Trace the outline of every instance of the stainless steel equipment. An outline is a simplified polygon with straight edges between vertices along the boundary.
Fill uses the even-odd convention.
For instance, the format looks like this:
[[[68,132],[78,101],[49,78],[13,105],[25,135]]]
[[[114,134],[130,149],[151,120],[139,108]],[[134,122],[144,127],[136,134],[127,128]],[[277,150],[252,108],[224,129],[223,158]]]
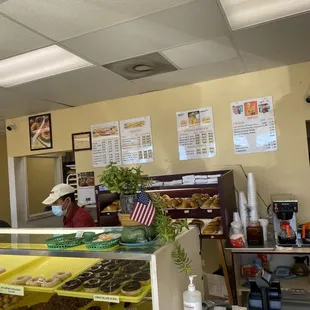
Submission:
[[[271,196],[273,211],[273,220],[275,239],[277,245],[284,246],[298,246],[297,229],[296,218],[296,214],[298,211],[298,202],[295,197],[291,194],[275,194]]]

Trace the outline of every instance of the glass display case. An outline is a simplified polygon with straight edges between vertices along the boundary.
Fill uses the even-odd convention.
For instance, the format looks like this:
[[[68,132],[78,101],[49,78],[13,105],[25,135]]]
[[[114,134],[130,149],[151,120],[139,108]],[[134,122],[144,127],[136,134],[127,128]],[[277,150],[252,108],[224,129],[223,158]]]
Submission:
[[[46,239],[66,234],[80,234],[79,230],[75,229],[2,229],[0,233],[0,293],[15,296],[21,296],[14,299],[5,298],[12,303],[8,309],[29,309],[24,306],[48,301],[53,295],[57,299],[63,295],[62,303],[72,297],[71,305],[75,302],[81,302],[82,306],[75,309],[111,309],[120,310],[126,307],[144,310],[182,309],[182,294],[187,289],[188,281],[188,276],[178,270],[174,263],[171,255],[174,248],[173,243],[161,246],[156,243],[148,246],[118,246],[109,251],[97,250],[90,250],[84,245],[80,245],[66,249],[50,250],[46,244]],[[203,293],[202,274],[200,253],[199,230],[192,226],[189,230],[184,230],[177,238],[177,242],[182,245],[192,261],[193,273],[197,275],[196,287]],[[141,285],[133,292],[134,288],[125,285],[127,278],[132,280],[141,269],[149,271],[149,279],[137,279]],[[96,284],[98,278],[103,279],[108,276],[113,278],[117,284],[113,292],[110,283],[107,291],[103,288],[98,291]],[[92,273],[94,287],[79,286],[80,279],[87,277]],[[85,232],[103,233],[122,228],[95,228],[85,229]],[[59,277],[55,285],[49,285],[48,279],[54,279],[54,275],[62,275],[66,273],[67,277]],[[140,305],[147,300],[145,307]],[[39,283],[43,277],[44,285]],[[65,286],[69,281],[74,282]],[[27,279],[31,282],[22,282]]]

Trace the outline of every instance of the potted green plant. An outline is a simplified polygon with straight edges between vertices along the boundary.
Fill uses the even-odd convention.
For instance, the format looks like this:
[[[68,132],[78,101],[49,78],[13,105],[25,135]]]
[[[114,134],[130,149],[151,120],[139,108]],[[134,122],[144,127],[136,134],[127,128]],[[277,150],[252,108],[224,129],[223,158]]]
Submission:
[[[134,204],[137,198],[137,193],[142,189],[144,189],[150,185],[152,181],[147,179],[147,175],[143,175],[142,167],[119,167],[114,164],[116,163],[110,163],[105,169],[103,173],[100,177],[100,183],[104,185],[111,192],[120,194],[120,205],[122,213],[126,214],[130,214]]]

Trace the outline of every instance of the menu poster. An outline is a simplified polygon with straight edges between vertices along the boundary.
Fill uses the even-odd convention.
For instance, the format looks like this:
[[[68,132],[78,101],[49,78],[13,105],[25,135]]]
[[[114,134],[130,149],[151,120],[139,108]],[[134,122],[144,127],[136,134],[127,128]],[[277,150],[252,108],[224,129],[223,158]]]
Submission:
[[[120,121],[121,139],[122,156],[122,160],[123,164],[127,164],[146,163],[154,161],[153,150],[150,115],[145,117],[142,117]]]
[[[179,159],[184,160],[215,157],[216,155],[216,150],[213,115],[212,107],[208,107],[189,111],[178,112],[176,113],[177,119],[178,136],[179,154]]]
[[[112,162],[121,165],[120,142],[119,126],[118,121],[113,122],[91,125],[92,143],[93,167],[103,167],[107,165]]]
[[[275,125],[274,113],[272,97],[265,97],[263,98],[259,98],[236,102],[231,103],[231,109],[233,133],[235,154],[245,154],[259,152],[268,152],[277,150],[277,141]]]
[[[92,204],[95,203],[95,179],[94,172],[92,171],[90,172],[82,172],[78,173],[78,183],[79,187],[78,190],[78,204],[83,206],[84,205]]]

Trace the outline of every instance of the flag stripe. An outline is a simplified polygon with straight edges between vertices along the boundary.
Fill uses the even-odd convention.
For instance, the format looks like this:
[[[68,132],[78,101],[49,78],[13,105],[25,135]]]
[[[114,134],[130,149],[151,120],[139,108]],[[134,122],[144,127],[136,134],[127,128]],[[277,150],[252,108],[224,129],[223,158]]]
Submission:
[[[147,193],[143,191],[141,191],[138,196],[138,198],[134,206],[130,215],[130,219],[131,219],[145,225],[151,225],[153,222],[156,214],[155,209]]]

